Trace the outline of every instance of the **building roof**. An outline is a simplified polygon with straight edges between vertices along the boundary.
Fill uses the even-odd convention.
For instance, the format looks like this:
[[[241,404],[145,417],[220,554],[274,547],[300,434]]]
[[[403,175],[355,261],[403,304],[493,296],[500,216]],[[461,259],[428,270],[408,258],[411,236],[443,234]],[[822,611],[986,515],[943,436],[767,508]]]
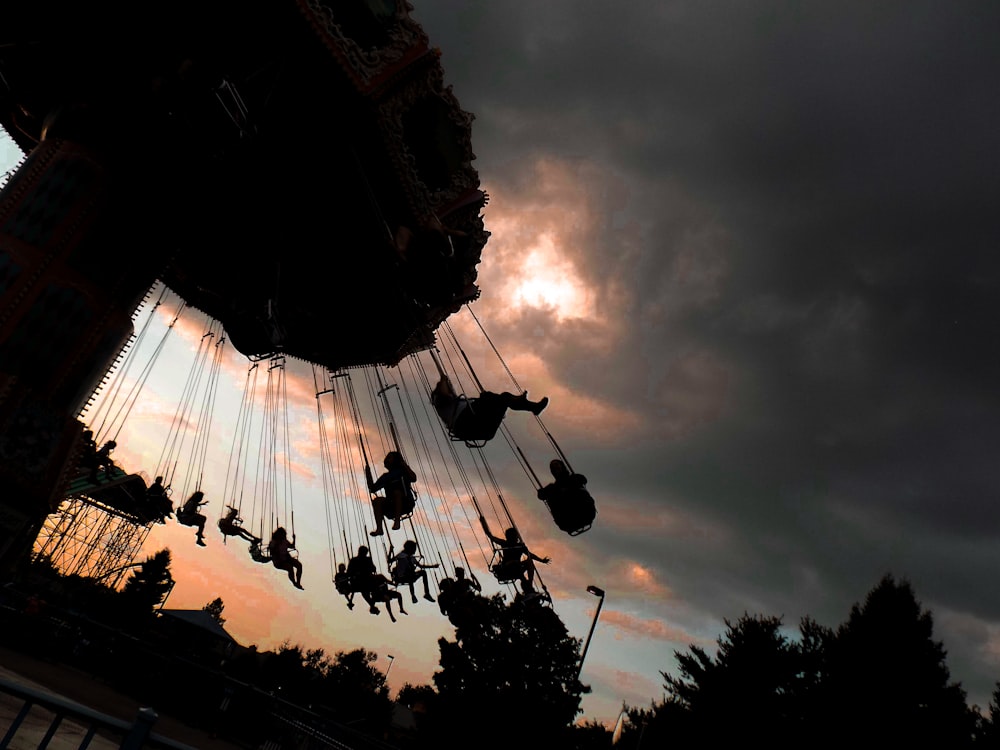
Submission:
[[[180,620],[192,626],[202,629],[223,640],[239,645],[237,641],[219,624],[211,614],[204,610],[193,610],[161,609],[158,614]]]

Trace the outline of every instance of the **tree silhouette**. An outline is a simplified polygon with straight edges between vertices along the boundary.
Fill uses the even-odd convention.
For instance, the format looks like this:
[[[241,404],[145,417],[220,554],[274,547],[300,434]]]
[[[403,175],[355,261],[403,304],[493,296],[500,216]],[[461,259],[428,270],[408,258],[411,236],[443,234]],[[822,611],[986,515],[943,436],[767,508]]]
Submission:
[[[977,720],[966,704],[966,694],[959,684],[950,682],[950,674],[945,662],[946,652],[941,643],[933,639],[933,620],[930,612],[923,610],[909,583],[886,575],[867,596],[863,604],[854,604],[848,620],[838,630],[827,661],[829,674],[824,681],[825,735],[832,745],[842,742],[891,745],[895,746],[961,748],[970,743]]]
[[[413,685],[407,681],[400,689],[396,697],[396,702],[412,711],[418,737],[431,738],[435,730],[434,717],[436,713],[440,713],[438,692],[431,685]],[[417,739],[412,744],[416,747],[426,746]],[[427,747],[435,746],[427,743]]]
[[[996,682],[994,688],[986,715],[977,717],[977,740],[979,745],[983,747],[1000,747],[1000,682]]]
[[[666,700],[647,709],[627,709],[628,720],[616,750],[665,745],[682,748],[765,741],[771,744],[820,748],[867,747],[970,747],[975,736],[986,739],[1000,710],[1000,682],[988,718],[966,707],[965,691],[950,680],[942,644],[934,640],[932,615],[920,607],[909,584],[886,575],[868,594],[863,605],[855,603],[847,621],[834,631],[807,617],[800,623],[798,641],[782,634],[781,618],[745,615],[733,625],[729,620],[714,657],[701,647],[691,646],[687,653],[675,652],[681,673],[675,677],[664,672]]]
[[[767,738],[773,741],[790,742],[800,734],[800,711],[795,699],[800,692],[803,675],[803,661],[801,649],[781,632],[782,618],[744,615],[734,624],[726,620],[727,632],[719,641],[715,658],[698,646],[691,646],[687,653],[675,652],[681,676],[675,677],[663,672],[667,701],[650,722],[655,732],[671,716],[671,735],[717,744]]]
[[[599,722],[592,720],[588,720],[575,726],[572,731],[571,743],[565,746],[570,747],[574,750],[612,750],[612,732]]]
[[[514,719],[517,727],[530,728],[532,743],[539,747],[547,743],[561,746],[579,709],[581,694],[590,690],[577,680],[580,641],[568,635],[565,626],[552,609],[537,603],[514,603],[507,606],[501,593],[489,599],[483,598],[477,610],[481,621],[458,629],[456,641],[439,640],[441,670],[432,676],[440,698],[432,720],[427,722],[433,735],[445,730],[452,736],[465,736],[480,748],[508,747],[518,739],[501,730]],[[447,717],[445,727],[437,721],[442,715]]]
[[[391,719],[392,703],[384,683],[386,676],[375,667],[379,654],[359,648],[348,652],[338,652],[329,662],[319,695],[324,705],[328,706],[332,715],[342,722],[348,722],[374,734],[388,726]]]
[[[415,711],[426,710],[426,706],[431,705],[437,700],[437,693],[433,687],[429,685],[413,685],[407,681],[400,689],[396,697],[396,702],[407,707]]]
[[[225,606],[221,598],[217,597],[211,602],[205,605],[202,610],[209,613],[216,622],[221,626],[227,621],[222,615]]]
[[[166,598],[174,583],[170,570],[171,558],[170,550],[165,548],[157,552],[148,558],[131,574],[122,591],[122,599],[130,612],[142,619],[151,614]]]

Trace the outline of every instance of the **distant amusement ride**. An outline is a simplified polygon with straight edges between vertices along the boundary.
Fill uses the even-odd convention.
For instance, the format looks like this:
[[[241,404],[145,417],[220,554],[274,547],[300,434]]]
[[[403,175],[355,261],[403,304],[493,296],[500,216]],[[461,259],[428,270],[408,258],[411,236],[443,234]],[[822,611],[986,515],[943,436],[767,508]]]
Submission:
[[[589,530],[597,514],[583,475],[576,473],[540,418],[549,399],[531,400],[492,347],[512,384],[496,392],[482,384],[448,320],[459,314],[478,322],[469,305],[478,298],[477,268],[488,237],[481,211],[488,201],[472,163],[471,114],[462,110],[444,78],[439,56],[404,0],[343,3],[332,0],[281,0],[154,5],[38,0],[0,5],[0,125],[25,154],[0,190],[0,570],[7,574],[35,555],[45,555],[65,571],[117,582],[155,526],[173,521],[192,528],[195,542],[245,543],[248,561],[278,568],[299,589],[304,588],[296,528],[288,459],[286,362],[299,360],[311,367],[315,390],[326,519],[328,544],[333,588],[352,610],[359,594],[373,614],[418,601],[418,591],[456,625],[481,587],[466,547],[482,543],[483,566],[525,602],[552,603],[535,564],[550,561],[527,549],[484,451],[490,441],[507,443],[557,528],[573,537]],[[153,481],[116,464],[117,439],[162,344],[148,343],[156,316],[176,303],[172,322],[193,311],[206,328]],[[223,488],[203,486],[216,392],[226,344],[248,359],[247,377]],[[508,425],[510,411],[535,422],[552,447],[551,483],[539,479]]]

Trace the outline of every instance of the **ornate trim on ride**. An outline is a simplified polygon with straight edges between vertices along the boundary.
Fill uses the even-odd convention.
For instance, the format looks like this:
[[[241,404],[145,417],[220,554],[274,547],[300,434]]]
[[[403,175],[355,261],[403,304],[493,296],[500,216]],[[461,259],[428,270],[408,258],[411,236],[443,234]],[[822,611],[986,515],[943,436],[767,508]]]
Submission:
[[[429,44],[428,38],[422,27],[408,16],[413,6],[403,0],[388,0],[395,5],[391,23],[383,25],[386,43],[365,49],[354,38],[355,29],[345,28],[347,22],[342,9],[336,8],[336,0],[298,0],[299,7],[312,26],[319,34],[327,48],[331,51],[360,93],[369,96],[404,68],[427,52]]]
[[[437,214],[438,208],[456,201],[470,188],[479,188],[478,174],[472,163],[475,158],[471,144],[471,128],[475,116],[462,110],[450,86],[443,87],[443,71],[439,65],[427,66],[423,76],[410,78],[393,91],[393,96],[383,98],[378,104],[378,119],[388,152],[406,190],[408,204],[414,216],[424,219]],[[406,115],[419,104],[440,104],[438,111],[446,114],[447,124],[453,128],[453,137],[447,140],[458,152],[457,163],[450,165],[449,174],[444,184],[436,185],[429,184],[424,172],[428,166],[419,164],[417,155],[421,149],[417,133],[407,132]]]

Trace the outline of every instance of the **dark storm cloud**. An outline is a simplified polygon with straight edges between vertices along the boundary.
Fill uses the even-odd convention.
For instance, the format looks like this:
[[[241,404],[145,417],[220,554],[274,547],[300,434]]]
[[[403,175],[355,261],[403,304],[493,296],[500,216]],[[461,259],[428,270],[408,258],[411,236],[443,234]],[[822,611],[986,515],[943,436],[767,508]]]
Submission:
[[[603,365],[576,351],[589,323],[561,324],[543,310],[530,321],[545,357],[565,381],[647,418],[646,428],[618,450],[588,452],[585,439],[577,442],[591,477],[637,508],[669,497],[673,508],[735,534],[721,550],[686,540],[627,539],[628,551],[654,568],[679,595],[721,618],[738,616],[740,605],[760,604],[768,614],[811,615],[835,626],[885,571],[911,577],[925,604],[941,611],[939,637],[973,638],[977,646],[950,647],[954,676],[984,694],[1000,671],[975,651],[990,635],[977,619],[997,619],[1000,601],[987,584],[999,561],[1000,511],[993,466],[1000,451],[1000,342],[998,338],[1000,155],[997,140],[1000,7],[965,3],[505,3],[422,6],[415,14],[444,52],[442,62],[463,106],[476,115],[474,146],[484,180],[529,202],[537,161],[542,155],[581,169],[581,179],[606,180],[615,190],[587,207],[608,217],[592,236],[568,250],[619,334]],[[626,543],[595,527],[590,537],[603,548],[625,554]]]

